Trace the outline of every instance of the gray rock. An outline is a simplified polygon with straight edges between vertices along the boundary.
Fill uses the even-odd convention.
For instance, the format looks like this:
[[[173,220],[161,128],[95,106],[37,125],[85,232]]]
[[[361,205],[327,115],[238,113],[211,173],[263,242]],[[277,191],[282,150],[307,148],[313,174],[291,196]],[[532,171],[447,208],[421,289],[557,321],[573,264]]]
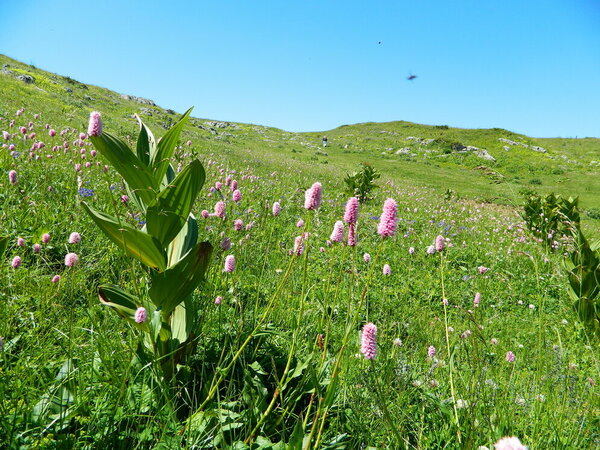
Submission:
[[[11,76],[15,74],[10,70],[6,68],[3,67],[0,71],[3,75],[6,75]]]
[[[475,155],[479,157],[480,158],[494,162],[496,161],[496,159],[484,149],[477,149],[477,151],[475,151]]]
[[[538,146],[532,146],[534,145],[530,146],[530,149],[537,152],[543,153],[547,153],[547,150],[545,148]]]
[[[166,112],[168,114],[172,114],[170,115],[176,114],[174,110],[170,109],[167,109]]]
[[[122,99],[134,101],[139,103],[148,105],[152,106],[156,106],[156,105],[152,100],[140,97],[132,96],[125,94],[121,94]]]
[[[90,96],[86,95],[84,97],[85,100],[90,101],[94,101],[95,99]]]
[[[503,146],[503,148],[506,152],[507,151],[511,150],[511,147],[509,146]]]
[[[404,154],[409,155],[407,154],[411,154],[411,148],[409,147],[405,147],[400,149],[395,152],[396,155]]]
[[[153,115],[153,111],[151,109],[142,107],[140,110],[141,114],[148,115],[146,116],[151,116]]]
[[[35,80],[33,76],[21,74],[16,77],[16,79],[22,81],[27,84],[31,84],[35,83]]]
[[[225,122],[212,121],[208,121],[204,123],[204,125],[209,127],[210,128],[226,128],[229,124]]]
[[[421,142],[423,145],[428,145],[434,142],[436,140],[434,139],[425,139],[421,140]]]
[[[73,91],[73,89],[69,87],[66,87],[65,90],[65,92],[70,93],[74,92]]]

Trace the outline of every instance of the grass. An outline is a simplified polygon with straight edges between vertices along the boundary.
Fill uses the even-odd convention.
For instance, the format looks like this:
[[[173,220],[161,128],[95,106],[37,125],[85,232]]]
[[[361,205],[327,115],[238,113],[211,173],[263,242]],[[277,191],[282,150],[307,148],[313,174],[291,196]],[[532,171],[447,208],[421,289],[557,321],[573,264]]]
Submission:
[[[77,145],[91,109],[102,111],[105,130],[135,142],[138,127],[130,116],[144,107],[153,111],[143,119],[157,133],[179,118],[160,108],[137,104],[105,89],[85,85],[0,57],[1,62],[53,85],[53,89],[21,82],[0,74],[0,129],[10,131],[18,158],[3,147],[0,158],[4,174],[0,180],[0,234],[10,237],[0,268],[0,335],[5,343],[0,354],[0,441],[10,448],[286,448],[465,448],[490,447],[502,436],[515,435],[531,448],[592,448],[600,446],[598,342],[581,327],[568,297],[561,252],[548,252],[528,235],[515,207],[524,188],[582,196],[583,208],[599,208],[594,192],[597,175],[591,163],[599,140],[534,139],[501,130],[462,130],[401,122],[344,126],[324,133],[296,133],[248,124],[210,125],[206,119],[193,119],[184,132],[172,164],[200,158],[208,178],[193,212],[201,219],[200,236],[216,246],[205,282],[195,293],[200,325],[195,353],[170,384],[166,384],[156,363],[142,364],[135,356],[142,337],[129,325],[98,302],[97,285],[110,282],[143,293],[144,270],[123,255],[96,228],[80,206],[80,187],[94,191],[87,202],[134,225],[144,218],[119,198],[125,193],[122,181],[87,144]],[[334,223],[343,217],[345,200],[343,177],[367,160],[383,174],[373,199],[360,206],[357,247],[326,244]],[[384,199],[396,199],[400,218],[396,235],[383,241],[376,230]],[[360,330],[368,322],[377,325],[378,355],[369,361],[360,354]],[[304,192],[315,180],[323,183],[323,201],[317,212],[303,209]],[[496,158],[496,163],[449,151],[453,142],[485,148]],[[30,123],[45,147],[28,158],[32,140],[20,138],[19,127]],[[208,191],[218,181],[225,184],[227,175],[238,181],[243,200],[234,203],[229,188]],[[519,147],[504,151],[498,137],[545,147],[547,155]],[[227,203],[227,220],[200,217],[222,197]],[[431,255],[425,252],[439,234],[447,238],[445,251]],[[303,254],[293,255],[295,237],[307,231]],[[225,255],[235,255],[236,271],[223,273]],[[65,268],[64,255],[76,251],[81,263]],[[414,158],[385,150],[411,146]],[[588,217],[584,226],[597,235],[597,219]],[[18,185],[8,183],[7,171],[17,170]],[[80,244],[67,243],[74,230],[83,236]],[[273,217],[270,205],[281,201],[282,214]],[[409,136],[437,140],[416,146]],[[32,251],[45,232],[51,241]],[[228,251],[219,247],[225,236],[233,243]],[[243,231],[233,230],[233,219],[243,220]],[[11,268],[14,256],[22,257],[21,267]],[[329,147],[319,147],[323,134],[329,136]],[[383,264],[390,264],[391,275],[382,275]],[[476,308],[472,301],[479,291],[482,303]],[[60,134],[48,137],[46,123]],[[513,363],[505,360],[509,350],[517,357]],[[51,149],[68,141],[71,149]]]

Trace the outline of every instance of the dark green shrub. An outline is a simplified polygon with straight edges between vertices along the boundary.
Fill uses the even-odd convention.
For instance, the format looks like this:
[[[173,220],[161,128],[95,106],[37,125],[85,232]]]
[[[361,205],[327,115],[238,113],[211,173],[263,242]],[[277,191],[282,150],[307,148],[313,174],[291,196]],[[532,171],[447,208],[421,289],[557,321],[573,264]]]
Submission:
[[[361,202],[368,200],[370,192],[378,186],[373,182],[381,176],[372,166],[367,163],[362,163],[362,169],[359,171],[352,174],[348,174],[344,180],[347,186],[347,191],[350,195],[357,196]]]

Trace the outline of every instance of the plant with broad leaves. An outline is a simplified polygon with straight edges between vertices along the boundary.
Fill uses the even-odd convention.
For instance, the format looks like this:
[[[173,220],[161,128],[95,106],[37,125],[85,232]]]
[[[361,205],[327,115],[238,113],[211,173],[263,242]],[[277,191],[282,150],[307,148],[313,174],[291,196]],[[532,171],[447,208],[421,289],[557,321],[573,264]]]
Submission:
[[[191,210],[205,180],[204,167],[195,159],[176,175],[170,163],[181,132],[190,114],[191,109],[157,142],[152,133],[138,117],[140,131],[135,151],[120,139],[102,131],[98,113],[92,113],[90,121],[90,138],[92,143],[122,177],[131,202],[145,217],[146,223],[141,230],[124,223],[119,217],[113,217],[82,202],[83,207],[102,232],[128,255],[142,263],[149,278],[149,289],[137,296],[113,285],[100,285],[99,290],[100,301],[112,309],[137,329],[145,333],[144,345],[160,364],[166,379],[172,378],[176,368],[192,350],[198,314],[191,295],[204,279],[212,249],[210,242],[198,242],[198,224]]]
[[[344,180],[346,184],[346,189],[347,193],[353,196],[357,196],[362,203],[369,199],[369,196],[372,190],[378,186],[373,182],[381,176],[372,166],[367,163],[362,163],[362,169],[352,174],[348,174]]]
[[[578,207],[578,197],[566,199],[552,192],[544,197],[536,194],[528,195],[525,201],[521,215],[531,233],[537,238],[542,240],[549,248],[556,249],[555,241],[561,235],[573,236],[571,232],[572,228],[571,224],[575,224],[578,228],[580,221],[580,215]]]

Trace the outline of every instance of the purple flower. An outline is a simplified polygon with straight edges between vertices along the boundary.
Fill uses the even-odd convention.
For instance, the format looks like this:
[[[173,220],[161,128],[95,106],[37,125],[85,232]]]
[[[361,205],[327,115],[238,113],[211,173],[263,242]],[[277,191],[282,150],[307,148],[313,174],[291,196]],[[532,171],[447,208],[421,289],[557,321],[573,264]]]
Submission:
[[[77,232],[72,232],[69,237],[68,242],[70,244],[76,244],[80,243],[81,239],[81,237],[79,233]]]
[[[350,223],[349,225],[348,234],[348,238],[347,245],[352,247],[356,245],[356,224],[354,223]]]
[[[12,261],[11,264],[12,268],[15,269],[19,267],[21,265],[22,261],[21,257],[19,256],[15,256]]]
[[[237,231],[241,231],[243,228],[243,221],[240,219],[236,219],[234,222],[234,229]]]
[[[95,111],[91,113],[90,112],[90,116],[88,130],[88,136],[100,136],[102,133],[103,124],[102,123],[101,114]]]
[[[396,230],[397,222],[397,207],[396,203],[391,197],[385,200],[382,213],[378,227],[377,232],[383,237],[390,237],[394,236]]]
[[[231,241],[229,238],[225,237],[224,237],[221,243],[221,247],[224,251],[228,251],[231,247]]]
[[[42,235],[42,243],[47,244],[50,240],[51,237],[50,234],[46,233]]]
[[[136,323],[142,323],[146,322],[147,318],[147,312],[145,308],[144,307],[139,307],[136,311],[135,310],[134,319]]]
[[[508,351],[505,358],[507,362],[511,363],[515,361],[516,358],[513,352],[512,351]]]
[[[33,252],[37,254],[38,253],[39,253],[41,249],[41,245],[37,243],[36,242],[33,246]]]
[[[51,281],[53,282],[51,283],[58,283],[60,280],[60,275],[54,275]]]
[[[214,211],[215,211],[214,215],[222,219],[225,218],[225,212],[226,206],[224,202],[220,201],[215,204]]]
[[[304,226],[305,222],[301,219],[299,220],[298,221],[296,225],[298,228],[302,228]]]
[[[238,202],[241,200],[242,196],[241,197],[241,192],[237,189],[233,192],[232,196],[232,200],[237,203]]]
[[[367,323],[363,328],[362,332],[361,341],[361,346],[360,351],[366,358],[371,360],[375,358],[377,353],[377,327],[372,323]]]

